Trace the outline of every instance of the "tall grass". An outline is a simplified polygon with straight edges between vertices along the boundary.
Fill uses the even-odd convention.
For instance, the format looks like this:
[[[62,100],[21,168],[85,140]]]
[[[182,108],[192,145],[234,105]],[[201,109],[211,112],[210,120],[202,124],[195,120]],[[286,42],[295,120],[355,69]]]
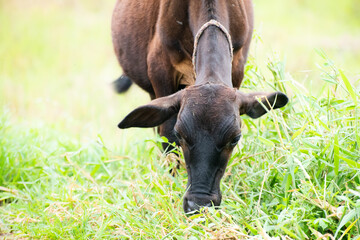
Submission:
[[[360,187],[359,78],[341,62],[331,60],[327,54],[338,57],[335,49],[314,51],[311,66],[316,66],[308,76],[293,71],[295,59],[299,58],[299,69],[311,68],[299,54],[299,49],[289,49],[285,37],[280,35],[275,39],[283,44],[287,55],[273,54],[265,61],[262,46],[269,42],[267,29],[256,31],[252,53],[246,68],[242,91],[277,90],[286,92],[290,97],[290,102],[285,108],[271,112],[257,121],[243,116],[243,137],[231,158],[222,183],[223,201],[219,209],[208,208],[198,215],[186,216],[182,209],[182,198],[185,191],[187,178],[183,158],[176,177],[169,174],[178,161],[171,156],[164,156],[159,148],[163,139],[157,137],[152,130],[134,129],[124,131],[116,130],[116,123],[133,108],[148,101],[148,96],[134,87],[125,96],[117,96],[110,91],[110,82],[120,74],[111,47],[110,31],[103,26],[108,26],[113,3],[109,1],[76,4],[70,1],[51,3],[45,9],[31,4],[25,8],[19,1],[8,3],[0,2],[0,52],[0,238],[11,239],[267,239],[360,239]],[[282,20],[277,16],[265,17],[269,2],[257,1],[256,6],[259,18]],[[356,66],[355,51],[347,61]],[[309,1],[298,1],[296,6],[305,7]],[[301,16],[303,8],[298,8],[296,17]],[[284,8],[295,1],[282,2]],[[341,19],[339,25],[334,24],[333,28],[341,28]],[[282,6],[278,0],[273,7]],[[322,13],[325,20],[330,16]],[[351,26],[357,25],[352,19]],[[290,63],[291,74],[287,70]]]
[[[272,112],[258,121],[244,117],[243,139],[231,159],[221,186],[224,200],[219,210],[206,209],[203,213],[189,217],[184,215],[181,206],[182,198],[186,185],[186,171],[182,166],[177,177],[170,176],[169,171],[176,164],[160,153],[158,141],[139,141],[134,145],[119,149],[109,149],[100,136],[94,141],[84,144],[47,126],[31,127],[9,121],[8,113],[2,115],[0,127],[1,141],[1,151],[0,198],[2,202],[0,227],[3,234],[16,234],[10,236],[44,238],[73,238],[77,239],[100,238],[156,238],[218,238],[231,237],[243,239],[253,236],[285,236],[292,239],[298,239],[326,237],[353,239],[360,234],[360,204],[359,123],[358,90],[349,83],[345,75],[323,54],[323,83],[318,97],[309,94],[306,89],[284,72],[284,64],[276,58],[269,62],[268,67],[274,75],[272,82],[264,81],[262,74],[251,62],[247,65],[244,87],[253,90],[259,86],[285,90],[292,96],[290,103],[281,111]]]

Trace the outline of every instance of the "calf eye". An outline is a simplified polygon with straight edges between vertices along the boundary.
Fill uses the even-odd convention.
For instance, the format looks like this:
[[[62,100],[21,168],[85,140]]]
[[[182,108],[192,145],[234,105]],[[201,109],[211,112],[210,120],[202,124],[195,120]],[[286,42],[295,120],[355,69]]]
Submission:
[[[241,137],[241,133],[240,135],[238,135],[234,138],[231,140],[230,145],[231,147],[235,147],[239,141]]]

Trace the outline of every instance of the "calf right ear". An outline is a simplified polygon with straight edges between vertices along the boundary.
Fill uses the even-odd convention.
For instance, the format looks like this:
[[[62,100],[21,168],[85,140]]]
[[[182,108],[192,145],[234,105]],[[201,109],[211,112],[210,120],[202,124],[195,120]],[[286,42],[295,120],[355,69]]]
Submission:
[[[240,115],[245,114],[253,118],[258,118],[267,113],[271,109],[275,109],[280,108],[284,106],[289,102],[288,98],[285,94],[281,92],[265,93],[261,92],[249,93],[243,93],[237,90],[237,96],[239,97],[240,111]]]
[[[134,110],[125,117],[117,126],[122,129],[133,127],[138,127],[142,128],[153,127],[157,126],[163,123],[179,111],[180,107],[181,100],[183,93],[182,91],[177,92],[177,93],[164,97],[153,100],[148,104],[139,107]]]

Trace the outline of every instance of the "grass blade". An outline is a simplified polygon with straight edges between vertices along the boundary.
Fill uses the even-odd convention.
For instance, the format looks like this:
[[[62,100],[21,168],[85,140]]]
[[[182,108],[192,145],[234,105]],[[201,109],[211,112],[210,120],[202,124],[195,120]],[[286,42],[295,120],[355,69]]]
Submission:
[[[302,134],[302,133],[308,125],[309,123],[308,121],[306,124],[297,131],[296,131],[292,137],[293,140],[301,134]]]
[[[334,171],[336,175],[338,175],[339,169],[339,147],[338,138],[338,134],[336,134],[334,140]]]
[[[348,222],[352,220],[354,216],[355,218],[356,213],[355,209],[354,209],[349,212],[349,213],[345,215],[338,226],[338,227],[336,231],[335,236],[335,240],[337,236],[342,227],[348,223]]]
[[[355,105],[356,107],[357,103],[357,98],[354,90],[350,82],[342,70],[339,70],[341,77],[351,97],[352,98]]]
[[[339,156],[339,158],[346,162],[350,167],[352,167],[360,169],[360,164],[357,162],[350,159],[346,158],[342,156]]]
[[[347,228],[339,239],[340,240],[344,237],[346,233],[348,233],[351,229],[356,223],[360,218],[359,216],[359,218],[355,220],[352,224],[348,225],[350,226],[348,227]]]

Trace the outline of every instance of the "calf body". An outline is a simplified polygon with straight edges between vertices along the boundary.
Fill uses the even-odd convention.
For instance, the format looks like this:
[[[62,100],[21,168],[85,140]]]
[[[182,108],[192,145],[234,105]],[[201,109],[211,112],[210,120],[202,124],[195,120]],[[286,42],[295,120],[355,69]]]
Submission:
[[[183,206],[186,213],[197,210],[202,206],[220,205],[221,199],[220,182],[233,149],[241,135],[241,127],[240,114],[246,114],[256,119],[270,110],[284,106],[289,99],[282,93],[261,93],[245,94],[238,90],[242,81],[253,28],[253,16],[251,0],[151,0],[147,1],[137,0],[119,0],[114,10],[112,26],[113,41],[115,52],[126,76],[150,94],[152,101],[148,104],[135,109],[119,124],[119,128],[138,127],[150,127],[159,126],[159,134],[182,146],[188,173],[188,190],[185,196]]]

